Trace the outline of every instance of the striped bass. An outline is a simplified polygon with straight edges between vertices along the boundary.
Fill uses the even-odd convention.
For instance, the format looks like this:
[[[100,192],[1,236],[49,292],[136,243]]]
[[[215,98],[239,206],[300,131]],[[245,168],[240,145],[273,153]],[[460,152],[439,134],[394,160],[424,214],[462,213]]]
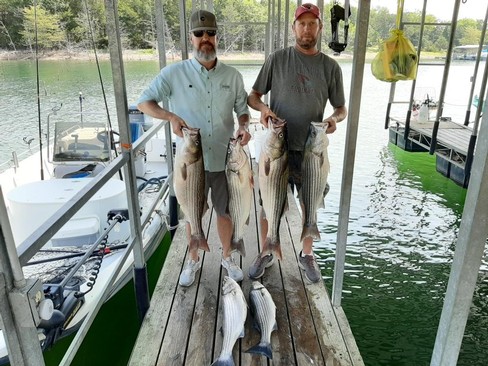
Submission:
[[[248,223],[250,214],[252,200],[253,186],[253,175],[250,162],[250,159],[239,140],[231,138],[228,145],[227,157],[225,170],[227,179],[229,198],[228,207],[229,205],[229,212],[233,225],[233,231],[231,241],[231,251],[237,251],[243,256],[245,256],[245,248],[243,239],[244,231],[244,225]]]
[[[212,364],[212,366],[231,366],[235,365],[232,355],[232,350],[237,339],[244,336],[244,326],[247,314],[247,304],[243,293],[239,285],[232,278],[225,276],[223,280],[222,289],[222,299],[223,321],[223,325],[222,329],[223,333],[223,342],[220,356]]]
[[[174,188],[177,199],[184,214],[186,220],[190,225],[190,237],[189,250],[202,249],[209,252],[209,248],[202,227],[202,218],[206,209],[205,184],[205,176],[201,138],[199,129],[193,128],[182,128],[183,141],[176,152],[174,166]]]
[[[245,352],[265,355],[268,359],[272,359],[271,337],[271,332],[278,329],[276,321],[276,306],[268,290],[258,281],[252,281],[252,288],[249,294],[251,312],[255,318],[255,322],[261,334],[260,342]]]
[[[281,218],[287,205],[288,164],[288,155],[286,139],[286,121],[278,119],[270,119],[267,130],[264,143],[262,147],[259,159],[259,184],[264,214],[268,222],[268,227],[267,236],[261,252],[262,256],[273,253],[281,260],[282,256],[280,243],[279,230]]]
[[[303,209],[303,227],[301,236],[301,240],[307,237],[311,237],[314,239],[320,239],[320,234],[317,225],[317,209],[324,206],[324,192],[326,188],[330,167],[327,150],[329,142],[326,132],[326,126],[321,123],[317,123],[311,122],[309,129],[309,134],[305,146],[302,164],[302,187],[299,196]]]

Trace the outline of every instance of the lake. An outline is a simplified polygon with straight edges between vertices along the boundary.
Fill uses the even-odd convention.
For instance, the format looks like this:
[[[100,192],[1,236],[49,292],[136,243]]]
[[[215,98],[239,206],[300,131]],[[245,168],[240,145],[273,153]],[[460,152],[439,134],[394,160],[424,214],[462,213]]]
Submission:
[[[366,63],[362,96],[353,185],[342,304],[366,365],[413,366],[429,364],[441,311],[464,204],[466,191],[435,171],[435,158],[425,153],[407,153],[388,143],[388,131],[383,128],[390,87],[388,83],[378,81],[371,75],[370,65]],[[8,160],[12,150],[22,151],[27,148],[22,137],[33,137],[32,149],[37,141],[36,67],[33,61],[0,62],[1,140],[0,161]],[[39,63],[40,79],[41,120],[44,127],[49,109],[62,103],[64,112],[80,110],[79,92],[84,96],[82,109],[104,113],[104,103],[95,61],[40,61]],[[343,121],[330,139],[329,155],[331,163],[329,181],[331,189],[326,199],[326,208],[319,212],[319,223],[322,239],[314,245],[327,287],[331,290],[341,186],[342,170],[347,123]],[[487,261],[484,257],[458,365],[486,365],[488,338],[488,298]],[[467,107],[473,62],[452,64],[443,114],[461,122]],[[159,70],[156,61],[132,61],[125,63],[128,101],[131,105]],[[416,99],[438,98],[442,76],[442,67],[426,66],[419,69]],[[117,124],[109,63],[101,61],[101,71],[112,123]],[[255,66],[239,67],[244,77],[246,90],[250,90],[259,69]],[[343,70],[346,93],[349,94],[352,69],[351,60],[338,58]],[[396,100],[409,100],[410,82],[398,82]],[[97,353],[116,352],[114,341],[109,341],[111,347],[90,349],[95,358]],[[84,352],[77,365],[94,364]],[[399,104],[391,114],[404,115]],[[110,317],[106,312],[99,317]],[[481,63],[479,75],[485,66]]]

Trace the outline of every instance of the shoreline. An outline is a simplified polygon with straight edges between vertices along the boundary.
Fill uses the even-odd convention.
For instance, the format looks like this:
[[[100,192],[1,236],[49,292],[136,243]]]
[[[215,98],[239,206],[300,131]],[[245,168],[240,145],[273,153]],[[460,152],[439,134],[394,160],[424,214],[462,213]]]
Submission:
[[[100,60],[110,60],[110,55],[107,50],[97,51],[95,56],[95,52],[91,50],[77,50],[69,51],[63,50],[61,51],[43,51],[38,53],[38,60],[59,61],[67,60],[84,61],[95,61],[96,57]],[[251,52],[247,53],[237,52],[231,53],[218,53],[218,59],[225,61],[239,61],[262,64],[265,59],[264,53],[255,53]],[[124,61],[158,61],[158,54],[156,50],[123,50],[122,55]],[[35,60],[36,57],[35,53],[27,50],[17,51],[10,51],[0,50],[0,61],[24,61]],[[182,60],[180,52],[167,51],[166,58],[169,63]],[[343,53],[340,57],[346,59],[352,59],[352,53]],[[373,59],[374,53],[367,53],[366,60]],[[333,55],[326,52],[329,56],[334,57]]]

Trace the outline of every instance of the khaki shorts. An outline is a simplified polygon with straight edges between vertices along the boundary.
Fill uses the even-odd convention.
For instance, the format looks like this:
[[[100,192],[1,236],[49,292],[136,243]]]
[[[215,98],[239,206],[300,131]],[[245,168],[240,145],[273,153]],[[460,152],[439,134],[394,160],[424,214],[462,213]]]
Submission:
[[[228,194],[227,181],[225,171],[217,172],[211,172],[205,171],[205,197],[208,197],[208,193],[210,189],[211,195],[211,201],[216,212],[220,216],[226,216],[228,212]]]

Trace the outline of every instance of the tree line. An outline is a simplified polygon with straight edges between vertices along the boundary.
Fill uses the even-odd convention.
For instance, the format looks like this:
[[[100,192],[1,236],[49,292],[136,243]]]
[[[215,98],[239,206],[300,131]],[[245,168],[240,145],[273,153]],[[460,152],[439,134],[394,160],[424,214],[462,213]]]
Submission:
[[[38,0],[36,9],[32,0],[0,0],[0,49],[12,51],[31,50],[36,46],[42,51],[58,50],[73,51],[91,49],[106,49],[108,45],[104,4],[103,0]],[[265,27],[263,23],[267,22],[268,0],[214,0],[214,8],[219,24],[223,25],[219,31],[219,48],[226,52],[263,52],[265,45]],[[119,0],[118,7],[122,44],[127,49],[151,49],[156,47],[156,32],[154,0]],[[383,41],[390,37],[391,30],[395,28],[396,14],[390,14],[387,8],[375,7],[370,12],[368,39],[368,47],[373,51],[377,50]],[[165,43],[167,49],[177,51],[180,47],[180,33],[179,0],[163,0],[163,7],[165,27]],[[438,25],[427,25],[424,30],[422,45],[422,51],[440,52],[447,50],[450,31],[449,27]],[[481,36],[482,20],[462,19],[458,21],[454,45],[478,44]],[[322,39],[324,49],[331,38],[330,17],[330,10],[335,1],[331,0],[324,7],[324,31]],[[352,7],[349,22],[348,50],[352,51],[356,25],[357,8]],[[406,35],[416,46],[419,41],[419,27],[409,26],[405,30]],[[404,20],[410,22],[420,22],[421,11],[404,13]],[[429,14],[424,22],[431,23],[441,22],[433,15]],[[292,20],[295,4],[291,3],[290,24]],[[191,13],[191,1],[187,0],[187,11]],[[285,30],[281,27],[281,40]]]

